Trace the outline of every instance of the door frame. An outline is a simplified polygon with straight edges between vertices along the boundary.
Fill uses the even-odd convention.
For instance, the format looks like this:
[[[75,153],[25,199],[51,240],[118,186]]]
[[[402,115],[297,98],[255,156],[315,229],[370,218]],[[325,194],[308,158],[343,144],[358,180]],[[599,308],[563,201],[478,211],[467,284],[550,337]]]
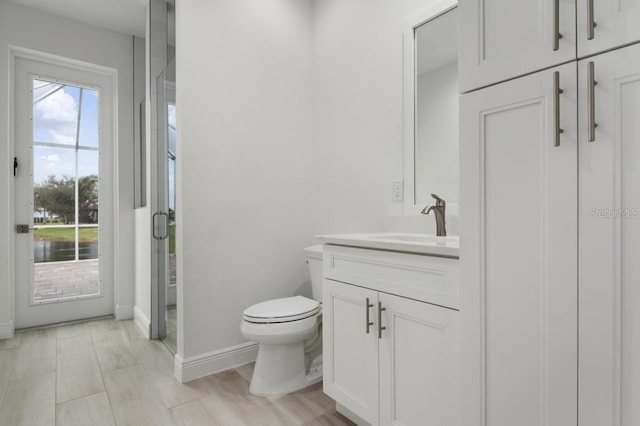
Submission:
[[[41,62],[51,65],[72,68],[81,71],[99,74],[112,80],[112,130],[112,159],[110,167],[112,191],[111,211],[113,228],[111,232],[112,248],[112,266],[111,271],[113,283],[113,311],[115,315],[120,291],[120,287],[118,258],[116,253],[119,241],[119,216],[118,153],[119,149],[118,126],[118,73],[116,69],[86,62],[9,44],[8,48],[9,52],[8,129],[8,154],[10,159],[15,157],[15,142],[16,127],[15,104],[16,97],[15,90],[16,79],[15,68],[17,59],[22,59]],[[11,309],[11,337],[15,334],[16,308],[15,257],[15,215],[14,208],[10,207],[9,212],[8,232],[9,236],[9,293]],[[15,185],[14,176],[9,174],[9,206],[15,206]],[[105,232],[109,232],[108,228]]]

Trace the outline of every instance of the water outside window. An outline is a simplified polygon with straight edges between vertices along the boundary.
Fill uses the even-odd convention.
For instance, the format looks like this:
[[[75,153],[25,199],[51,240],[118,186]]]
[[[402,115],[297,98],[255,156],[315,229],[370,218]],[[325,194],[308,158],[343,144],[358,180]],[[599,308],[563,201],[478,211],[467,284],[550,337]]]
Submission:
[[[33,250],[34,277],[33,302],[38,303],[69,298],[92,296],[100,294],[99,267],[99,105],[99,91],[88,88],[35,78],[33,84],[33,216],[34,233]]]

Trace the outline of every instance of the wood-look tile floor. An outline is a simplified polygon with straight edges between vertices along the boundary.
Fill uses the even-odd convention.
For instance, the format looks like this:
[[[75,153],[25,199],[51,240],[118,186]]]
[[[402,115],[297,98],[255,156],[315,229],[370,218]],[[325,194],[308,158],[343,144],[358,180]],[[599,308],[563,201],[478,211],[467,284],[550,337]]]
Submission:
[[[254,397],[248,391],[253,365],[251,364],[202,378],[186,384],[180,384],[173,376],[173,356],[161,342],[145,340],[131,321],[117,321],[109,319],[18,333],[13,339],[0,340],[0,425],[14,426],[59,425],[139,425],[219,425],[223,426],[248,425],[353,425],[350,421],[335,411],[335,402],[322,393],[322,385],[318,384],[292,394],[269,398]]]

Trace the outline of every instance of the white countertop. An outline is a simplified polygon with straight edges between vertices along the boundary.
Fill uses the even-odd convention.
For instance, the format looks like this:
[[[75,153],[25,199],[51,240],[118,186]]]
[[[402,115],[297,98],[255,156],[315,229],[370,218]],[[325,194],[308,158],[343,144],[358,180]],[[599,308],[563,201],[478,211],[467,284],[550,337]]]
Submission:
[[[376,233],[339,234],[321,235],[316,236],[322,243],[329,244],[350,246],[375,249],[396,251],[417,253],[438,256],[459,257],[459,236],[438,237],[432,234],[399,233],[397,232],[381,232]]]

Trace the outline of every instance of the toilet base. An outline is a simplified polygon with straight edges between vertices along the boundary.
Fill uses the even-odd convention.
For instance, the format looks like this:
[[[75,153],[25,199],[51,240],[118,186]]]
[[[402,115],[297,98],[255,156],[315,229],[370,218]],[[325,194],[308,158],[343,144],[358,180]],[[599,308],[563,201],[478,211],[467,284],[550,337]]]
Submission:
[[[304,341],[286,344],[261,344],[259,350],[250,385],[250,393],[259,396],[265,396],[290,393],[304,388],[322,379],[322,369],[314,368],[307,374],[305,366],[305,350]]]

